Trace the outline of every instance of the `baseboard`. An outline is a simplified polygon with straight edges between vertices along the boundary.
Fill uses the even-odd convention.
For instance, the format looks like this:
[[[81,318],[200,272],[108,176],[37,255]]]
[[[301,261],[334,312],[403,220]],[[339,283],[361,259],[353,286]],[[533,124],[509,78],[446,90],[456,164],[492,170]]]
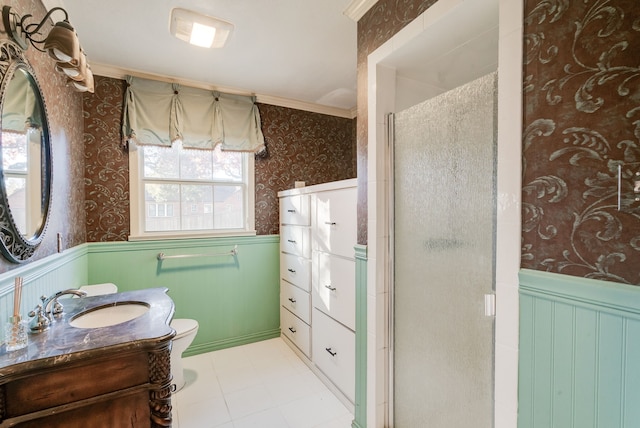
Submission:
[[[280,329],[275,329],[249,335],[241,336],[228,339],[191,346],[183,353],[183,357],[187,357],[228,348],[247,344],[279,337],[280,335]]]

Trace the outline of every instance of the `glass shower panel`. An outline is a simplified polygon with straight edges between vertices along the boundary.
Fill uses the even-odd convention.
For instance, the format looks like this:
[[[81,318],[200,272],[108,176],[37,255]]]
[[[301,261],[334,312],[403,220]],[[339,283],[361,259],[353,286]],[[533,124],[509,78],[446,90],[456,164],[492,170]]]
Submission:
[[[394,247],[393,410],[394,428],[430,427],[435,428],[455,428],[460,427],[488,428],[493,426],[493,363],[494,319],[484,314],[484,294],[493,294],[495,257],[495,186],[496,72],[395,114],[394,173]]]

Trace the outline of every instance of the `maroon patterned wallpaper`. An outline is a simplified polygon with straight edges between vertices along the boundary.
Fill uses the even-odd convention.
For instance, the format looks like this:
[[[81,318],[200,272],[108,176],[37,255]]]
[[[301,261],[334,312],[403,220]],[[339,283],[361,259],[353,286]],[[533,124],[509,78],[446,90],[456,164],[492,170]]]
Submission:
[[[268,153],[264,158],[257,157],[255,165],[256,177],[256,229],[258,234],[279,234],[279,228],[277,191],[293,188],[295,181],[306,181],[306,186],[356,177],[355,148],[355,120],[336,117],[264,104],[258,104]]]
[[[294,187],[294,181],[304,181],[309,185],[355,177],[355,120],[336,117],[270,105],[260,104],[259,108],[268,152],[266,156],[257,158],[255,164],[255,203],[256,229],[258,234],[279,234],[277,192]],[[87,242],[126,240],[129,233],[129,178],[128,155],[120,147],[122,108],[125,84],[122,80],[101,77],[97,77],[95,94],[84,95],[85,180],[87,231]]]
[[[524,77],[523,194],[523,232],[522,267],[585,277],[640,285],[640,215],[617,211],[617,166],[622,163],[640,162],[640,3],[636,0],[607,0],[573,1],[525,0]],[[623,168],[623,174],[628,180],[637,168]]]
[[[126,81],[95,76],[95,94],[84,94],[84,122],[85,166],[84,170],[87,242],[112,241],[126,241],[130,232],[129,197],[129,174],[128,153],[122,146],[121,128],[123,104]]]
[[[43,258],[57,252],[57,233],[61,235],[63,248],[69,248],[85,242],[84,200],[83,173],[82,114],[82,96],[65,85],[65,79],[58,73],[54,71],[55,63],[48,55],[31,48],[25,54],[35,73],[42,92],[48,115],[52,153],[52,192],[50,216],[43,240],[30,262]],[[31,14],[37,18],[43,17],[46,11],[39,0],[12,0],[3,3],[14,8],[19,15]],[[5,272],[19,266],[0,258],[0,272]],[[7,37],[4,33],[0,37]]]
[[[358,244],[367,245],[367,185],[368,175],[367,162],[368,158],[367,151],[368,139],[367,126],[368,116],[367,59],[368,55],[392,37],[399,31],[434,4],[438,0],[380,0],[358,21],[357,38],[357,145],[358,208]]]

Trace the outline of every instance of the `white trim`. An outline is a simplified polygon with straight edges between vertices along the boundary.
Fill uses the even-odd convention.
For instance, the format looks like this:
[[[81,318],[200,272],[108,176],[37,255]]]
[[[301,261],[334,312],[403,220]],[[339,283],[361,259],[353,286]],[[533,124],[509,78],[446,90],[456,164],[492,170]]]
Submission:
[[[358,22],[366,12],[377,3],[377,0],[352,0],[352,1],[343,12],[344,15],[356,22]]]
[[[323,114],[350,119],[356,118],[356,108],[350,109],[345,109],[279,97],[261,94],[252,93],[248,91],[235,88],[227,88],[192,80],[181,78],[146,72],[109,65],[91,62],[91,67],[93,74],[101,76],[124,80],[127,75],[144,78],[157,80],[174,83],[178,83],[195,88],[214,90],[230,94],[256,96],[257,102],[283,107]]]

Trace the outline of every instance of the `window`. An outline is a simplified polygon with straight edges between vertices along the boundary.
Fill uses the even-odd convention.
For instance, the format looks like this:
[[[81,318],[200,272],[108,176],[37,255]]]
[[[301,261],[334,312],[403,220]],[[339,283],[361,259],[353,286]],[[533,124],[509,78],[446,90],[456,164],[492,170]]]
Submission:
[[[152,146],[136,146],[132,140],[130,146],[131,202],[131,240],[176,237],[254,234],[254,181],[252,153],[221,151],[218,145],[215,150],[184,149],[178,140],[172,147]]]

